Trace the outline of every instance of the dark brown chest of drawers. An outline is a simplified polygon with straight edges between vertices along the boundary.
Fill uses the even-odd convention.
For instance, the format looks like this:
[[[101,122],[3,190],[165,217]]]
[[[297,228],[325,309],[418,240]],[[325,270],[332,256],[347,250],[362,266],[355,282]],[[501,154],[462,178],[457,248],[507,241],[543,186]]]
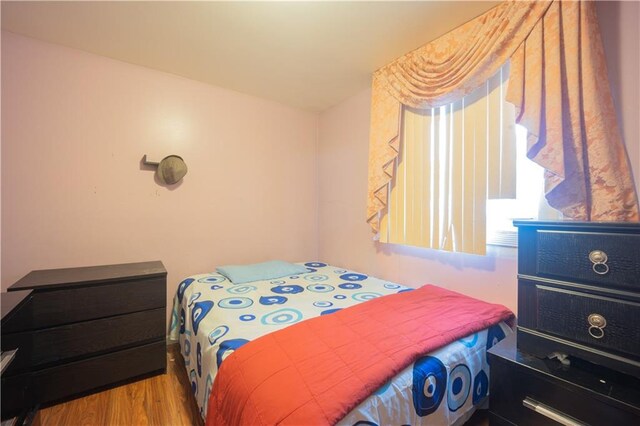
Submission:
[[[2,327],[2,350],[18,349],[13,361],[2,375],[2,418],[10,417],[17,412],[34,405],[46,405],[136,378],[166,371],[166,270],[160,261],[127,264],[35,271],[28,274],[7,290],[12,291],[28,289],[32,290],[29,300],[20,307]]]
[[[628,374],[640,377],[640,223],[554,222],[516,221],[519,231],[518,272],[518,348],[524,352],[541,357],[557,352],[566,354]]]

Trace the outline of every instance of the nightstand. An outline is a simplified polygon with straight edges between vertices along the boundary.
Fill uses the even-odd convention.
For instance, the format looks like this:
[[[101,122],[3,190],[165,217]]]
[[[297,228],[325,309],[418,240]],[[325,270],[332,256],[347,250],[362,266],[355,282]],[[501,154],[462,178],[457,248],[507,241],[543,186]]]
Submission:
[[[640,377],[640,224],[633,222],[619,223],[605,222],[551,221],[513,221],[518,228],[518,348],[525,352],[544,359],[549,353],[560,352],[630,375]]]
[[[640,425],[640,379],[573,358],[570,366],[563,366],[558,360],[540,359],[520,351],[516,347],[517,334],[513,333],[488,351],[490,364],[490,425],[555,425],[559,424],[572,425]]]
[[[122,383],[166,371],[166,270],[160,261],[138,263],[33,271],[8,288],[10,295],[21,290],[31,290],[30,296],[2,325],[2,349],[20,348],[2,375],[2,419],[7,418],[36,405],[48,405]]]

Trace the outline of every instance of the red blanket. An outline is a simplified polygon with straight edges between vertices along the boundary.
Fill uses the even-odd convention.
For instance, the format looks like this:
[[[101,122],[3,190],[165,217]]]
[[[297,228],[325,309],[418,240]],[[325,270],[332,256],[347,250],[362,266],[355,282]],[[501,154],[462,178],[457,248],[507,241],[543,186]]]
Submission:
[[[512,313],[505,307],[484,302],[431,285],[416,290],[382,297],[328,315],[307,320],[261,337],[242,346],[224,361],[215,379],[208,405],[206,425],[334,424],[387,381],[423,355],[458,339],[512,317]]]

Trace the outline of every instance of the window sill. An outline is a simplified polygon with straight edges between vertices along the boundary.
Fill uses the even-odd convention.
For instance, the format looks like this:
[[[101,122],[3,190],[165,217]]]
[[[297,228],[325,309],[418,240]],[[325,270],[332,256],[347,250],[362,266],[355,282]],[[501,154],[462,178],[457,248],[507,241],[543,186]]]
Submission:
[[[487,245],[504,247],[517,248],[518,246],[518,235],[517,231],[496,231],[487,236]]]

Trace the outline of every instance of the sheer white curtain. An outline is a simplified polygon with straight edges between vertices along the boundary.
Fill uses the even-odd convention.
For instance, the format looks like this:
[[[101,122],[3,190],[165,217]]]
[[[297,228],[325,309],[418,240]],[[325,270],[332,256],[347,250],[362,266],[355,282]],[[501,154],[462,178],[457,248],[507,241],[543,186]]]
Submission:
[[[394,181],[390,189],[388,206],[380,224],[380,241],[385,242],[476,254],[486,254],[486,203],[488,198],[514,198],[516,186],[515,170],[516,154],[515,112],[513,105],[504,101],[509,67],[505,66],[478,89],[456,102],[436,108],[425,109],[403,108],[400,156],[396,159]]]

